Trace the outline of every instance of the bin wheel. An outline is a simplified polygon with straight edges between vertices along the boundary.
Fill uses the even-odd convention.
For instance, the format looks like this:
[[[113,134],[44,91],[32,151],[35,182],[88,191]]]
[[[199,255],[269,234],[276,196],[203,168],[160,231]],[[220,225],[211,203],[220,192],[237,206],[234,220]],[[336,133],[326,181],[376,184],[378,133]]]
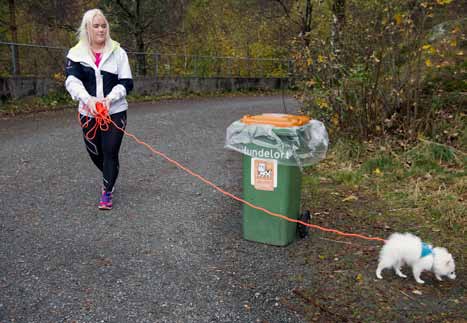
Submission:
[[[302,239],[307,237],[309,233],[309,227],[302,224],[298,223],[297,228],[299,237],[302,238]],[[306,223],[310,223],[311,219],[311,215],[309,210],[306,210],[300,214],[299,220]]]

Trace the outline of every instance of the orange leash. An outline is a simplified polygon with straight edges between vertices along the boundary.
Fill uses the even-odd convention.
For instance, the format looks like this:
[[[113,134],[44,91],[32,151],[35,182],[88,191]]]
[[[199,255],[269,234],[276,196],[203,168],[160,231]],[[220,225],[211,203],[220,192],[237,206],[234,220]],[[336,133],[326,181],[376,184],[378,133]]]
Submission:
[[[317,229],[322,231],[334,233],[338,235],[363,239],[368,240],[385,242],[385,239],[377,237],[369,237],[364,235],[353,233],[347,233],[334,229],[328,228],[294,219],[288,217],[281,214],[270,211],[262,207],[257,206],[231,193],[224,190],[218,186],[197,173],[184,166],[151,146],[125,130],[112,121],[103,104],[99,102],[100,103],[96,103],[96,108],[97,114],[95,114],[96,123],[93,128],[90,129],[86,135],[86,136],[91,133],[90,139],[94,137],[98,128],[103,131],[107,131],[111,122],[114,126],[128,136],[132,138],[139,144],[144,146],[155,154],[160,156],[184,171],[220,192],[224,195],[229,197],[257,210],[259,210],[272,216],[277,217],[290,222],[294,222],[308,227]]]
[[[107,110],[101,102],[96,102],[96,113],[94,113],[95,123],[92,128],[88,130],[85,135],[86,139],[91,140],[95,138],[98,129],[102,131],[108,131],[111,123],[113,123]],[[86,122],[82,123],[78,112],[78,117],[80,124],[82,128],[86,127],[90,121],[90,117],[85,116]],[[90,112],[89,110],[88,108],[88,112]]]

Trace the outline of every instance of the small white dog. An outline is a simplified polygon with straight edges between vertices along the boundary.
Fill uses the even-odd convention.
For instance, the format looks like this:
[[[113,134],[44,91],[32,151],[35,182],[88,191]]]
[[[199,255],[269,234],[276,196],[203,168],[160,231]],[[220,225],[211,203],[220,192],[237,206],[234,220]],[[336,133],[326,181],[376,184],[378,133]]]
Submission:
[[[382,279],[381,273],[383,269],[392,267],[397,275],[404,278],[408,277],[401,272],[401,267],[406,264],[412,267],[413,276],[418,283],[422,284],[425,282],[420,279],[420,274],[424,271],[432,271],[438,280],[442,280],[441,276],[446,276],[452,279],[456,279],[454,259],[447,249],[438,247],[434,248],[430,245],[423,243],[419,237],[409,233],[394,233],[389,238],[381,250],[379,257],[379,263],[376,272],[377,278]]]

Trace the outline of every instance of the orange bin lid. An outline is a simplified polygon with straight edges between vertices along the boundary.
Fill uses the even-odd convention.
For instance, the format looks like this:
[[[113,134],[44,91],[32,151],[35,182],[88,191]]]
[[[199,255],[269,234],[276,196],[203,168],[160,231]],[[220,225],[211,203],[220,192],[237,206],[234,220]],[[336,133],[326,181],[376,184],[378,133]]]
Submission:
[[[249,125],[254,124],[258,124],[271,125],[277,127],[290,127],[301,126],[307,124],[311,119],[307,116],[303,116],[284,114],[275,114],[272,113],[268,114],[264,114],[252,116],[253,115],[245,115],[240,121],[245,124]]]

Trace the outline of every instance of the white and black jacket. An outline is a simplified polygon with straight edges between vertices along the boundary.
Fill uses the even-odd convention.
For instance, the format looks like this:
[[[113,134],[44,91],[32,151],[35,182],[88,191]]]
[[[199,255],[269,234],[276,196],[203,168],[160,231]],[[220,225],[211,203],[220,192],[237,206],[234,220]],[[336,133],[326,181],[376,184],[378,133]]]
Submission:
[[[107,97],[111,101],[109,114],[114,114],[128,109],[128,104],[125,97],[133,88],[133,83],[131,71],[126,52],[120,47],[119,43],[113,41],[111,51],[105,52],[98,67],[96,66],[95,61],[88,48],[80,42],[74,47],[70,49],[67,55],[65,87],[74,100],[79,101],[79,112],[84,115],[90,115],[85,106],[91,96],[101,99]]]

